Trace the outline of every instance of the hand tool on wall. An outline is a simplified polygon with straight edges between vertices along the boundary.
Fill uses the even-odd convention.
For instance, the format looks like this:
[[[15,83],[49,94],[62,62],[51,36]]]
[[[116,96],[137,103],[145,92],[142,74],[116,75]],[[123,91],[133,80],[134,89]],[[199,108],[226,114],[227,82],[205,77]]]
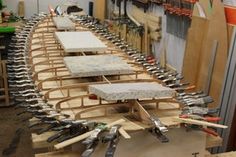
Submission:
[[[167,0],[163,2],[163,4],[166,16],[167,16],[167,29],[166,27],[167,32],[185,40],[187,31],[190,25],[193,8],[193,7],[196,2],[196,0],[191,1],[183,0]]]

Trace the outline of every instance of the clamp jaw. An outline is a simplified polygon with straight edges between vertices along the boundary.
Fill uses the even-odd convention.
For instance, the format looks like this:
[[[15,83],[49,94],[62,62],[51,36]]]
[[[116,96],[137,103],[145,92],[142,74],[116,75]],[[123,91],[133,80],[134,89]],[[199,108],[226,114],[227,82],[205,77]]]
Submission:
[[[105,157],[113,157],[118,143],[119,141],[120,133],[119,135],[119,130],[121,127],[121,125],[115,125],[113,126],[112,126],[109,133],[103,137],[102,142],[104,143],[108,143],[109,141],[109,144],[106,152]]]
[[[154,126],[151,130],[150,128],[150,132],[156,136],[162,143],[166,143],[170,141],[169,140],[163,133],[168,131],[168,130],[164,125],[158,118],[150,117],[150,119],[154,125]]]
[[[81,157],[90,157],[94,151],[99,142],[99,134],[105,130],[106,129],[105,124],[102,123],[98,125],[90,136],[83,141],[82,140],[82,144],[86,145],[86,150],[82,153]]]

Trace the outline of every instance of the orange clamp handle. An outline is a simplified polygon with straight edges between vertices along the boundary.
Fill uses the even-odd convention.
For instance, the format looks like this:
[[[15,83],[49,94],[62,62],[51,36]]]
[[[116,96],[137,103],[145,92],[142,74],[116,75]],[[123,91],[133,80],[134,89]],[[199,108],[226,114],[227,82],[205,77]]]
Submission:
[[[202,131],[206,132],[206,133],[217,137],[218,136],[219,136],[217,132],[211,129],[207,128],[202,128]]]
[[[204,120],[210,122],[217,122],[221,120],[221,118],[219,117],[204,117]]]

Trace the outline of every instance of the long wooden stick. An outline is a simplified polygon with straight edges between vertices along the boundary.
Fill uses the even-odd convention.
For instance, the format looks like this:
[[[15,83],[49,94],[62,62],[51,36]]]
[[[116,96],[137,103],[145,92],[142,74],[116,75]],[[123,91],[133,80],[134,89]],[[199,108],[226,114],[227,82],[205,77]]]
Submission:
[[[93,134],[94,130],[93,130],[91,131],[90,131],[86,133],[81,135],[68,140],[55,145],[54,146],[55,149],[60,149],[73,144],[78,142],[88,137],[92,134]],[[119,119],[121,120],[118,120],[114,122],[107,124],[105,127],[109,129],[111,127],[115,125],[120,124],[126,121],[123,119]]]
[[[181,118],[177,117],[173,117],[173,121],[183,123],[191,124],[200,125],[212,127],[221,128],[225,129],[229,127],[224,125],[212,123],[203,121],[196,120],[190,119]]]
[[[133,103],[136,108],[137,108],[140,115],[139,115],[142,121],[143,120],[149,122],[150,122],[150,118],[151,116],[150,115],[144,108],[137,100],[134,100]]]

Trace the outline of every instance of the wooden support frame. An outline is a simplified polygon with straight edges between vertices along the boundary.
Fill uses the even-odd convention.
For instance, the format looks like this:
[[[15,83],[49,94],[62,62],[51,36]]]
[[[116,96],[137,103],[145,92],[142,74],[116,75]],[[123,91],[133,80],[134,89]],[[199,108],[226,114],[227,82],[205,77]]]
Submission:
[[[82,119],[94,111],[101,110],[105,111],[101,116],[104,118],[109,117],[114,118],[114,122],[115,121],[126,115],[124,114],[119,115],[117,114],[115,118],[109,114],[111,108],[119,107],[125,106],[130,109],[127,114],[132,111],[131,108],[132,104],[128,102],[124,101],[118,102],[108,102],[98,98],[90,107],[86,101],[89,97],[87,93],[87,89],[89,85],[94,84],[112,82],[110,83],[131,82],[160,82],[154,79],[145,72],[144,68],[139,65],[135,63],[121,51],[117,50],[117,47],[110,43],[109,46],[109,50],[105,53],[112,53],[113,55],[122,56],[128,63],[133,65],[137,68],[136,72],[131,75],[136,75],[136,77],[129,75],[118,75],[118,80],[116,80],[116,76],[114,77],[106,77],[107,81],[99,77],[92,79],[85,80],[78,77],[73,77],[69,75],[68,71],[64,65],[62,58],[64,54],[59,57],[51,57],[54,55],[61,55],[57,48],[55,48],[55,54],[48,56],[49,51],[44,48],[35,51],[35,47],[37,48],[38,44],[44,46],[48,43],[38,42],[38,43],[32,44],[31,47],[33,51],[31,51],[32,63],[31,69],[34,73],[34,78],[39,90],[44,96],[48,103],[53,104],[56,109],[61,110],[62,113],[68,114],[72,117],[76,119]],[[150,112],[156,113],[157,109],[161,112],[166,109],[158,109],[159,105],[159,102],[177,102],[173,99],[168,98],[158,99],[159,100],[153,99],[139,100],[140,104],[144,105],[145,108],[151,106]],[[36,39],[32,40],[40,40],[35,35],[42,36],[42,40],[47,40],[47,35],[51,41],[52,33],[46,33],[40,32],[40,28],[39,32],[34,32],[32,37]],[[164,118],[162,119],[169,118],[173,115],[172,109],[167,109],[169,113],[166,115],[160,115]],[[139,127],[135,127],[132,131],[142,130],[146,128],[144,124]],[[61,145],[57,145],[57,148],[61,148],[66,145],[70,145],[71,141],[67,142]],[[173,109],[174,115],[179,115],[179,108]],[[129,125],[133,124],[137,125],[142,123],[138,123],[131,121],[129,122],[125,122]],[[96,121],[96,115],[92,117],[87,117],[89,120]],[[50,84],[51,82],[57,86],[52,88],[46,84]],[[38,76],[42,74],[47,76],[43,79]],[[63,96],[57,100],[53,99],[57,96]],[[50,94],[54,92],[58,92],[53,95]],[[50,25],[50,21],[46,24]],[[45,69],[46,65],[49,67]],[[178,111],[177,114],[174,110]],[[94,54],[100,54],[99,52]],[[77,102],[79,102],[77,107]],[[79,139],[77,137],[76,141]],[[63,70],[61,74],[61,70]],[[136,112],[134,109],[134,113]]]
[[[63,64],[62,59],[49,59],[51,60],[46,60],[38,62],[34,64],[30,67],[30,70],[33,72],[37,72],[35,70],[36,66],[44,65],[48,65],[52,67],[55,65],[61,65],[62,67]]]
[[[51,72],[49,73],[54,73],[56,77],[57,75],[58,77],[58,73],[60,72],[64,72],[67,71],[66,67],[64,66],[60,66],[58,67],[54,67],[45,69],[38,71],[37,72],[33,74],[33,79],[38,82],[42,80],[39,80],[39,74],[47,72],[47,73]]]

